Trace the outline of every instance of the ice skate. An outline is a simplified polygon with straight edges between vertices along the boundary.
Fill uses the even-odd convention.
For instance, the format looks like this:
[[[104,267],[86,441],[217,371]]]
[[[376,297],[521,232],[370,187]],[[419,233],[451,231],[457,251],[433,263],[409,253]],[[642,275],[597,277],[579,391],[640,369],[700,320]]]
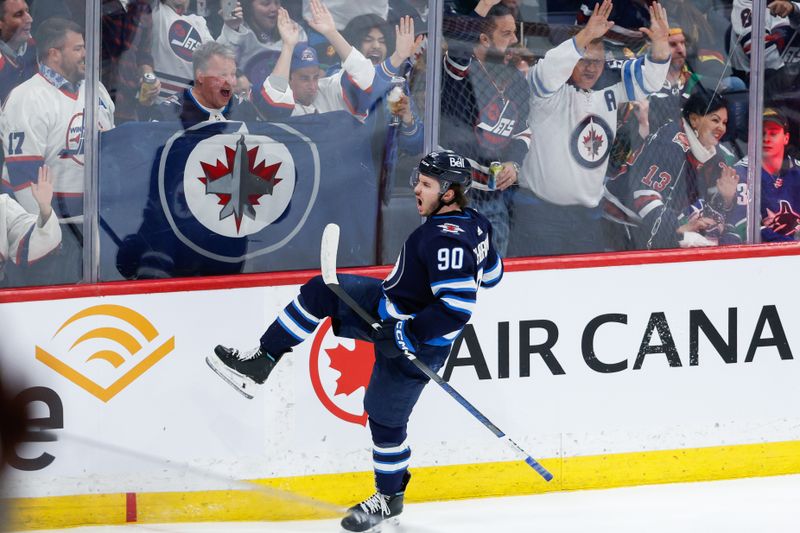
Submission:
[[[258,347],[242,352],[236,349],[218,345],[214,350],[214,355],[206,357],[206,362],[213,371],[248,399],[253,399],[257,386],[264,383],[277,362],[275,358]]]
[[[348,513],[341,521],[342,528],[347,531],[366,533],[375,533],[381,530],[381,527],[387,524],[395,525],[399,523],[398,515],[402,514],[405,489],[411,476],[407,471],[404,476],[401,492],[391,495],[387,495],[377,492],[366,500],[348,509]]]

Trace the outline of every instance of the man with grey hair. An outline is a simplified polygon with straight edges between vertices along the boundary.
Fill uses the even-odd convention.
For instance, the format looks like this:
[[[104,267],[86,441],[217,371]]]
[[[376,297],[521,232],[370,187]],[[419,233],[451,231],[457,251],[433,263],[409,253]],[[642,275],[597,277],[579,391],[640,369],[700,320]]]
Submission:
[[[245,107],[250,103],[241,101],[238,96],[234,98],[234,90],[237,83],[235,53],[229,46],[211,41],[202,44],[194,50],[193,59],[194,80],[192,86],[184,90],[182,94],[174,96],[168,101],[153,108],[148,114],[150,119],[159,121],[180,120],[185,128],[206,121],[242,120],[253,118]]]

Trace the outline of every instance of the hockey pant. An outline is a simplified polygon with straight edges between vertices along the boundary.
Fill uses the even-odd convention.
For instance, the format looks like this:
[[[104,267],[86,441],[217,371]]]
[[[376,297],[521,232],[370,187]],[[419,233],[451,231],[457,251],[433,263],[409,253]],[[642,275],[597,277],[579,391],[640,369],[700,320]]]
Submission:
[[[386,353],[376,351],[375,361],[364,401],[373,441],[373,456],[376,484],[379,491],[385,494],[393,494],[399,491],[409,462],[410,450],[405,442],[408,419],[428,379],[404,356],[388,357]],[[331,316],[333,331],[337,336],[371,342],[372,328],[329,289],[320,276],[316,276],[301,287],[299,295],[285,307],[261,338],[261,348],[274,356],[279,357],[312,335],[321,321]],[[373,278],[350,275],[339,275],[340,286],[361,306],[374,317],[378,317],[378,309],[382,294],[381,281]],[[443,366],[451,346],[435,346],[423,344],[417,347],[417,357],[435,371]]]

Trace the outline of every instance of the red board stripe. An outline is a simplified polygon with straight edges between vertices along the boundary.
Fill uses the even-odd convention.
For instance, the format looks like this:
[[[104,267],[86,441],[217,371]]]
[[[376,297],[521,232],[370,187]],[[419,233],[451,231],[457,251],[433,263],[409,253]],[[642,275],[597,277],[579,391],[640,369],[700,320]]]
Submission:
[[[0,303],[54,300],[87,297],[128,295],[134,294],[179,292],[302,284],[320,271],[299,271],[234,275],[230,276],[202,277],[162,280],[109,282],[87,285],[51,286],[0,290]],[[794,242],[756,245],[725,246],[684,250],[636,251],[627,252],[504,259],[505,272],[572,269],[689,262],[716,260],[752,259],[800,255],[800,244]],[[341,272],[383,278],[390,272],[391,266],[366,267],[342,269]]]
[[[126,522],[129,523],[133,522],[137,522],[137,504],[136,493],[126,493]]]

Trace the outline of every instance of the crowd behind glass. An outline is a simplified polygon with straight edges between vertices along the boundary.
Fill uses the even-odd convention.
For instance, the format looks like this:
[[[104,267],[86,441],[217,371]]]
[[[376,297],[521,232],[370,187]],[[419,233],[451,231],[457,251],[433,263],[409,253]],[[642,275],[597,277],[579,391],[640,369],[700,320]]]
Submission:
[[[434,128],[435,146],[465,155],[474,168],[470,204],[492,220],[494,245],[506,257],[719,246],[749,243],[747,166],[752,7],[751,0],[546,0],[445,0],[441,5],[442,36],[428,36],[429,6],[427,0],[100,0],[100,61],[93,116],[100,138],[101,171],[99,204],[89,215],[98,218],[99,245],[111,268],[100,268],[100,280],[145,279],[315,267],[313,259],[279,260],[294,247],[314,247],[289,231],[279,245],[265,245],[258,227],[228,255],[219,251],[217,220],[202,225],[210,240],[200,244],[179,221],[181,208],[195,213],[192,191],[166,187],[174,156],[167,154],[188,133],[197,133],[193,147],[222,132],[237,139],[218,161],[200,162],[203,175],[193,182],[219,206],[214,216],[237,231],[292,220],[286,206],[265,222],[266,202],[280,201],[279,182],[293,183],[284,205],[311,202],[298,220],[308,225],[309,213],[367,214],[366,256],[351,242],[352,266],[393,263],[401,242],[419,223],[408,178],[423,153],[426,128]],[[84,41],[87,3],[82,0],[0,0],[0,136],[3,148],[2,194],[0,198],[0,287],[73,283],[84,280],[84,237],[86,50]],[[800,3],[774,0],[765,9],[764,70],[762,166],[756,224],[762,242],[794,241],[800,220],[800,176],[792,142],[798,134],[797,100]],[[320,196],[324,183],[302,198],[301,154],[292,148],[296,176],[286,176],[252,145],[254,134],[277,139],[266,126],[272,124],[298,135],[320,155],[322,143],[334,143],[335,158],[315,162],[321,180],[348,178],[335,196]],[[141,205],[127,222],[136,228],[122,235],[111,220],[131,204]],[[428,69],[440,69],[439,94],[427,90]],[[140,180],[141,198],[130,188],[113,186],[112,181]],[[431,124],[423,119],[434,96],[438,101],[438,113]],[[173,251],[180,247],[201,252],[203,262]],[[223,124],[220,130],[202,130],[209,122]],[[314,122],[336,112],[333,122]]]

